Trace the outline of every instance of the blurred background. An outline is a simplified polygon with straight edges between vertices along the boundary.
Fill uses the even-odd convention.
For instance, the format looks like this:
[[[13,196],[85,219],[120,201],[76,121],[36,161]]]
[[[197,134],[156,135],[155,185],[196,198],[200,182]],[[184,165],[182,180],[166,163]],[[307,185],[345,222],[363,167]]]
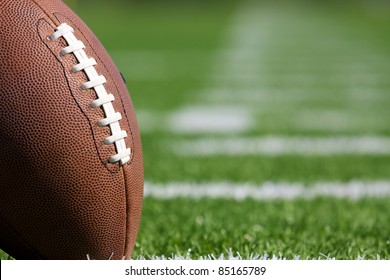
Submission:
[[[291,258],[295,256],[318,257],[321,253],[340,258],[356,258],[360,255],[373,256],[379,253],[383,257],[390,256],[390,226],[388,222],[390,199],[379,191],[380,198],[362,197],[360,201],[350,202],[349,196],[356,192],[355,186],[376,187],[379,181],[386,191],[390,185],[390,2],[384,0],[328,1],[172,0],[161,1],[153,0],[126,1],[66,0],[101,40],[125,77],[137,112],[142,136],[145,161],[146,196],[142,223],[134,257],[170,256],[176,254],[197,257],[228,252],[229,248],[244,254],[275,254]],[[329,197],[312,200],[290,200],[278,194],[297,184],[309,189],[321,181],[346,189],[343,199]],[[283,183],[285,188],[269,189],[277,201],[260,200],[241,193],[241,186],[263,186],[267,181],[277,185]],[[197,187],[203,199],[196,198]],[[223,194],[233,192],[233,196],[225,198]],[[234,194],[240,195],[247,200],[239,200]]]

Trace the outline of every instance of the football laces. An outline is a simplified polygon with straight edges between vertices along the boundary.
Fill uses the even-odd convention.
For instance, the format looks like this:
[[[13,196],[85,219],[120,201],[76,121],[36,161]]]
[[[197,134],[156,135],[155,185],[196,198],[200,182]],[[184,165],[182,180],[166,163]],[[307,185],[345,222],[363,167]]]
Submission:
[[[121,112],[115,112],[115,110],[112,103],[115,99],[113,94],[107,92],[104,85],[107,81],[103,75],[99,75],[94,67],[97,63],[95,59],[88,57],[84,50],[85,46],[83,42],[77,39],[74,33],[74,29],[66,23],[62,23],[54,30],[56,31],[47,38],[50,40],[56,40],[62,37],[66,42],[68,46],[64,47],[60,52],[61,57],[72,54],[76,57],[78,63],[71,68],[71,73],[76,73],[82,71],[86,74],[88,80],[81,85],[82,90],[94,89],[98,97],[89,104],[92,109],[101,108],[104,112],[105,118],[98,121],[97,125],[100,127],[110,127],[111,135],[106,138],[103,142],[106,145],[110,145],[114,144],[117,154],[112,156],[107,160],[111,163],[120,162],[121,166],[130,161],[131,149],[126,147],[126,144],[124,140],[127,136],[127,132],[121,129],[119,122],[122,118]]]

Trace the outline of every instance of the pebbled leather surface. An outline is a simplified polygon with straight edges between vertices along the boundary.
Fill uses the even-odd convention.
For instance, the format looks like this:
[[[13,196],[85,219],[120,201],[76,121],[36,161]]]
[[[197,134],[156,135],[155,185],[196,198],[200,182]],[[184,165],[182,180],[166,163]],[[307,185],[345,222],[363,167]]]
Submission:
[[[99,41],[82,21],[59,0],[0,0],[0,24],[2,28],[0,35],[0,62],[3,70],[0,76],[0,247],[17,259],[86,259],[87,255],[92,259],[115,259],[130,258],[137,234],[141,214],[143,191],[143,162],[140,136],[133,106],[123,80],[111,59]],[[65,45],[64,40],[50,41],[46,39],[59,24],[64,22],[75,28],[74,35],[86,45],[85,52],[97,60],[96,71],[107,78],[105,88],[115,96],[114,108],[124,116],[120,122],[121,129],[127,131],[126,146],[132,149],[131,161],[123,166],[108,163],[108,158],[116,153],[113,145],[103,145],[102,141],[110,134],[109,128],[97,127],[97,121],[105,117],[102,109],[89,109],[89,104],[97,97],[93,89],[82,91],[80,85],[87,81],[84,72],[74,74],[69,71],[77,63],[73,55],[60,56],[59,52]]]

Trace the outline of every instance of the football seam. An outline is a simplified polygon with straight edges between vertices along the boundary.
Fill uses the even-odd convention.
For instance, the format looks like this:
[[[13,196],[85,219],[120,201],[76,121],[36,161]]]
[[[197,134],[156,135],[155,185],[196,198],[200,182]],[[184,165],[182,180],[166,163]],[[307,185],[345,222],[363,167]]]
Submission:
[[[133,143],[132,151],[130,161],[126,164],[130,165],[136,157],[136,152],[134,143],[133,132],[125,105],[124,106],[123,100],[120,94],[120,90],[115,82],[113,82],[114,87],[118,93],[119,99],[120,100],[123,112],[125,112],[125,116],[130,133],[131,143]],[[108,74],[109,79],[114,80],[111,73],[107,68],[107,67],[102,61],[95,48],[93,44],[91,44],[87,37],[81,29],[77,28],[77,30],[81,35],[93,52],[95,57],[100,61],[99,65],[105,69]],[[127,172],[123,168],[122,177],[123,175],[123,180],[125,184],[125,201],[126,213],[129,213],[130,209],[131,209],[130,202],[128,198],[128,192],[129,192],[125,173]],[[60,21],[59,16],[63,17],[74,26],[77,26],[73,21],[63,14],[56,12],[52,13],[59,23]],[[125,227],[125,233],[127,237],[131,231],[131,223],[129,220],[128,214],[126,214]],[[123,248],[122,255],[125,256],[127,251],[130,244],[126,241]],[[63,68],[65,72],[65,67],[63,67]],[[131,255],[128,257],[131,258]]]
[[[96,58],[100,60],[100,66],[106,70],[107,76],[113,81],[112,84],[115,88],[119,98],[122,110],[125,114],[125,118],[127,122],[127,126],[129,130],[129,140],[131,139],[130,145],[131,143],[132,153],[130,159],[127,163],[127,165],[130,165],[136,157],[137,151],[134,143],[135,143],[133,132],[134,132],[129,117],[128,110],[124,104],[124,102],[117,84],[111,73],[108,69],[105,63],[103,63],[94,46],[87,37],[82,30],[76,27],[93,52]],[[49,12],[36,0],[32,0],[48,18],[52,24],[48,24],[53,27],[57,25],[56,20],[59,24],[62,21],[57,17],[62,16],[67,19],[68,22],[72,23],[73,26],[78,26],[66,16],[60,13],[56,12]],[[85,117],[87,122],[89,125],[91,133],[95,143],[95,148],[98,156],[101,162],[103,163],[103,160],[97,146],[97,140],[93,132],[92,124],[86,114],[81,107],[81,105],[77,102],[72,94],[74,100],[79,108],[81,112]],[[73,92],[71,85],[66,73],[66,68],[56,55],[47,44],[44,43],[44,38],[40,37],[44,44],[54,56],[64,71],[62,71],[68,87],[71,93]],[[130,222],[126,217],[126,225],[125,229],[127,234],[130,229]],[[130,205],[126,197],[126,214],[130,208]],[[124,245],[123,255],[125,255],[126,251],[128,247],[126,241]],[[126,179],[124,181],[126,186],[125,192],[127,197],[128,192]],[[103,164],[112,174],[113,172],[107,166],[106,164]],[[124,179],[125,179],[125,169],[123,169],[123,175]],[[48,23],[46,19],[42,18],[42,20]],[[39,28],[38,22],[37,23],[37,28]]]
[[[128,115],[129,115],[123,102],[123,100],[120,94],[120,90],[115,82],[111,83],[113,84],[118,94],[121,105],[123,112],[125,112],[125,118],[127,122],[127,125],[129,129],[131,141],[131,143],[133,143],[131,150],[132,150],[132,154],[130,155],[130,159],[127,163],[127,164],[131,164],[135,156],[136,151],[134,143],[133,132],[131,124],[130,126],[130,121],[128,117]],[[90,42],[87,37],[81,29],[77,28],[77,31],[81,33],[81,34],[92,50],[96,57],[101,63],[100,64],[105,70],[108,74],[110,80],[114,81],[114,79],[111,73],[103,62],[98,53],[94,47]],[[76,25],[73,21],[63,14],[54,11],[53,15],[60,24],[61,20],[57,16],[62,16],[74,26],[76,26]]]
[[[104,112],[105,118],[101,119],[97,122],[97,127],[110,127],[110,136],[106,137],[103,142],[106,145],[110,145],[114,144],[116,149],[117,154],[112,156],[107,160],[111,163],[119,162],[122,166],[130,160],[131,149],[126,147],[125,138],[128,136],[126,131],[121,129],[119,121],[122,119],[122,114],[116,111],[112,102],[116,99],[112,93],[108,93],[104,85],[107,81],[105,77],[97,72],[95,66],[97,63],[93,57],[89,57],[84,50],[86,48],[83,42],[76,37],[74,33],[74,29],[66,23],[62,23],[55,28],[55,32],[50,35],[47,39],[54,41],[63,38],[65,39],[67,46],[61,49],[60,54],[61,56],[72,55],[76,58],[78,63],[71,68],[71,72],[75,73],[83,71],[86,75],[87,79],[81,86],[82,90],[93,89],[98,97],[88,104],[93,109],[99,108]]]
[[[131,208],[129,204],[130,204],[130,200],[128,197],[129,187],[127,183],[126,176],[126,171],[124,167],[122,174],[125,186],[124,190],[125,194],[125,206],[126,210],[125,227],[125,235],[126,237],[129,236],[130,232],[130,224],[129,219],[130,208]],[[129,245],[125,237],[124,247],[123,248],[122,255],[124,256],[126,255],[127,247]]]
[[[88,124],[90,132],[91,132],[91,136],[95,144],[96,153],[99,158],[100,161],[107,170],[112,173],[117,173],[114,171],[110,170],[104,162],[105,162],[101,156],[101,155],[97,146],[97,140],[93,131],[92,124],[81,106],[76,100],[73,93],[71,84],[70,83],[66,74],[66,69],[62,63],[62,61],[58,59],[57,55],[56,55],[50,47],[44,42],[44,37],[43,39],[40,35],[40,38],[43,43],[53,55],[54,57],[58,62],[61,66],[64,77],[68,86],[69,92],[71,92],[72,97],[76,105],[84,116]],[[39,23],[41,21],[46,23],[50,25],[44,18],[42,18],[36,23],[38,34],[40,34],[39,29],[40,28]],[[53,23],[52,21],[53,25],[55,25],[54,21]]]
[[[45,46],[50,52],[54,57],[59,64],[62,70],[63,75],[69,90],[72,94],[72,87],[66,73],[67,69],[63,64],[54,51],[45,42],[46,36],[39,36],[40,39]],[[85,117],[87,123],[88,123],[92,138],[94,139],[94,143],[96,143],[94,132],[93,134],[92,124],[78,102],[77,102],[74,97],[71,93],[72,98],[81,112]],[[127,183],[125,179],[125,175],[122,171],[123,182],[125,183],[125,203],[126,213],[128,213],[129,203],[127,197],[128,190],[127,189]],[[41,18],[36,25],[38,33],[40,35],[40,21],[50,25],[54,29],[56,25],[50,18],[51,25],[45,18]],[[129,230],[128,229],[128,214],[126,214],[125,227],[125,235],[127,235]],[[102,163],[103,161],[96,145],[95,146],[96,152]],[[121,255],[124,255],[126,251],[125,250],[128,246],[125,241],[123,250]],[[109,169],[107,170],[112,173],[117,173]],[[132,161],[135,155],[132,155],[130,162]],[[21,241],[25,244],[28,245],[28,243]],[[116,85],[115,86],[118,92],[119,91]],[[33,249],[31,251],[39,252]],[[37,253],[37,255],[42,256],[41,254]],[[47,258],[41,257],[45,260]],[[87,38],[82,34],[85,39]],[[87,40],[89,45],[90,45],[89,41]],[[101,65],[105,65],[102,62]],[[101,61],[100,58],[97,59]],[[108,166],[104,165],[106,168]]]
[[[110,173],[115,173],[118,171],[114,171],[109,168],[102,157],[97,146],[97,140],[93,131],[92,124],[88,117],[77,100],[76,100],[66,73],[66,69],[62,63],[54,52],[48,45],[45,41],[45,37],[39,36],[40,39],[46,47],[50,51],[61,66],[64,77],[68,86],[69,91],[71,95],[77,106],[86,119],[89,126],[92,138],[94,140],[96,152],[98,157],[100,161]],[[60,21],[54,14],[47,12],[45,8],[40,5],[36,0],[33,0],[33,3],[46,15],[49,20],[48,22],[45,18],[39,19],[36,24],[38,34],[40,34],[40,23],[41,21],[46,23],[54,29],[57,24],[55,21],[56,19],[60,24]],[[85,38],[84,34],[81,32],[84,38]],[[89,45],[90,45],[89,41],[87,40]],[[73,23],[66,17],[69,21]],[[51,24],[49,22],[50,20]]]
[[[54,11],[51,13],[46,10],[37,0],[33,0],[32,2],[47,16],[54,26],[58,26],[62,22],[58,17],[59,15],[65,17],[68,21],[72,23],[73,26],[77,26],[68,17],[60,13]],[[114,81],[113,84],[117,91],[122,108],[123,112],[125,112],[125,117],[129,131],[130,136],[132,145],[130,158],[127,164],[131,164],[132,160],[133,160],[135,151],[133,133],[128,116],[127,111],[125,108],[122,98],[120,95],[120,91],[118,87]],[[97,58],[100,60],[101,64],[109,75],[110,78],[113,82],[114,80],[112,76],[105,65],[97,54],[96,50],[90,42],[82,31],[77,27],[77,31],[81,33],[84,39],[85,39],[89,46],[93,51]],[[91,130],[95,144],[97,140],[95,137],[93,132],[92,125],[89,120],[85,113],[80,106],[76,100],[76,102],[90,124],[90,128]],[[72,93],[72,91],[65,71],[67,70],[63,66],[65,78],[69,87]],[[100,157],[100,153],[101,152],[97,151],[100,159],[102,163],[106,162]],[[111,172],[113,172],[104,163],[103,165]],[[56,58],[62,66],[62,63],[55,55]],[[46,21],[43,17],[42,20]],[[58,22],[56,24],[55,20]]]

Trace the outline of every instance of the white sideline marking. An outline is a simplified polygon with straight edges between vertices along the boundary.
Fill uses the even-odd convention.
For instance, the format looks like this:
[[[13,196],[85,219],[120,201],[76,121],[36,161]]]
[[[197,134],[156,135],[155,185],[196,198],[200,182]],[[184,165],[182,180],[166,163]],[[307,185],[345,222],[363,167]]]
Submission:
[[[281,102],[286,103],[307,101],[308,100],[324,101],[329,100],[338,101],[344,99],[348,100],[349,103],[368,102],[388,102],[388,94],[384,91],[380,91],[374,88],[361,89],[357,90],[350,89],[344,90],[338,94],[334,94],[332,89],[326,88],[315,88],[295,87],[267,88],[263,86],[254,87],[238,88],[229,88],[207,89],[200,91],[200,95],[206,100],[210,102],[221,103],[231,102],[248,104],[254,102],[258,106],[265,102],[267,107],[269,102]]]
[[[172,144],[172,151],[177,154],[183,156],[198,156],[221,155],[235,156],[238,155],[267,155],[271,156],[288,155],[314,155],[318,156],[339,155],[390,155],[390,138],[386,137],[373,136],[351,137],[293,137],[263,136],[265,137],[245,138],[231,138],[227,139],[209,138],[197,140],[179,141]]]
[[[166,126],[170,128],[173,132],[180,133],[234,133],[246,131],[252,126],[252,118],[246,109],[238,107],[187,107],[171,114]]]
[[[199,183],[201,184],[181,183],[155,184],[148,182],[145,183],[145,197],[150,197],[160,199],[170,199],[180,197],[199,199],[202,198],[225,198],[237,200],[241,200],[249,198],[256,200],[271,200],[282,199],[286,200],[299,199],[310,199],[318,197],[328,197],[353,199],[360,199],[368,197],[390,197],[390,181],[375,181],[371,182],[355,181],[345,183],[337,182],[319,182],[308,185],[301,183],[282,183],[267,182],[260,184],[219,182],[221,183]]]

